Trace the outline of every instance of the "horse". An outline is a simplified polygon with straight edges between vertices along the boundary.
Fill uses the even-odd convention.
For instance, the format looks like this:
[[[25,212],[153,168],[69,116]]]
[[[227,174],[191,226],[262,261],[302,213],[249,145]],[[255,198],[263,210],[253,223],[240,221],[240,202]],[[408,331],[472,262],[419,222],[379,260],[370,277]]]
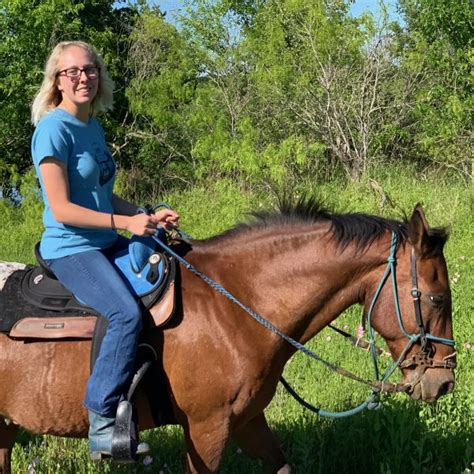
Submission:
[[[197,269],[219,283],[240,301],[268,319],[278,330],[302,344],[307,342],[353,304],[361,304],[370,318],[372,327],[383,339],[401,371],[407,394],[413,399],[431,403],[454,389],[454,364],[455,349],[442,341],[452,340],[451,298],[448,275],[443,250],[448,234],[444,228],[430,228],[421,206],[417,204],[410,218],[401,221],[360,213],[338,213],[327,211],[312,197],[293,202],[283,202],[277,210],[254,213],[254,221],[239,224],[223,233],[205,240],[191,240],[186,259]],[[292,472],[281,447],[266,421],[264,411],[274,395],[285,365],[297,348],[259,324],[239,307],[180,264],[180,302],[173,320],[165,328],[149,331],[143,338],[160,354],[167,381],[167,388],[176,421],[182,426],[185,434],[187,473],[214,473],[218,471],[226,445],[232,439],[251,456],[262,459],[273,472],[282,474]],[[54,341],[23,343],[0,333],[0,468],[4,474],[10,472],[10,454],[19,425],[34,433],[85,438],[88,429],[87,414],[82,405],[89,368],[90,341]],[[396,282],[398,296],[390,285],[383,285],[374,303],[374,295],[384,274],[394,236],[397,240],[391,260],[396,260]],[[139,396],[137,402],[141,430],[155,427],[146,398]],[[417,334],[433,334],[431,339],[416,338],[407,347],[407,334]],[[397,304],[401,320],[397,321]]]

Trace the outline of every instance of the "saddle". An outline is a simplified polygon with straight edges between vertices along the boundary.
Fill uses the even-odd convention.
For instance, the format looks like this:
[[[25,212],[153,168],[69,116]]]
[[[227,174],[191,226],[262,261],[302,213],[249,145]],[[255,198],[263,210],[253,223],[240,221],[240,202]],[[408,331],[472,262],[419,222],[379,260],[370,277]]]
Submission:
[[[10,337],[24,339],[32,338],[36,339],[91,338],[100,319],[97,312],[80,301],[59,282],[43,260],[37,243],[35,247],[35,254],[39,265],[21,271],[19,286],[21,297],[29,304],[28,315],[16,310],[16,320],[0,321],[0,332],[7,332]],[[154,326],[161,326],[168,322],[174,312],[175,302],[175,288],[176,264],[174,259],[155,250],[157,245],[153,239],[134,236],[127,248],[114,255],[112,261],[115,268],[123,278],[132,293],[140,302],[144,316]],[[4,291],[9,287],[7,281]],[[33,311],[31,307],[38,308]]]

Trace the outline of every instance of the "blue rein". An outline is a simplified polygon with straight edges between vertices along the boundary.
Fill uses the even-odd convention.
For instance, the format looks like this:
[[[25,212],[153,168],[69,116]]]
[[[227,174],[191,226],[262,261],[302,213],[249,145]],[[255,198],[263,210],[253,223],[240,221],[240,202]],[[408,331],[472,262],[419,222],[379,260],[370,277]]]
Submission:
[[[387,260],[387,267],[381,279],[370,305],[367,318],[370,338],[370,352],[374,368],[375,382],[369,382],[321,358],[302,344],[282,332],[270,322],[242,303],[223,287],[212,279],[199,271],[191,264],[158,238],[157,234],[153,236],[158,245],[187,269],[207,283],[208,285],[234,303],[246,312],[260,324],[271,331],[303,353],[334,371],[351,379],[370,386],[372,390],[367,399],[359,405],[352,409],[340,412],[329,412],[314,406],[303,399],[293,390],[282,376],[280,380],[284,386],[297,401],[313,412],[326,417],[344,417],[353,415],[367,408],[372,409],[380,408],[379,393],[384,390],[384,385],[390,376],[403,360],[412,346],[421,339],[422,333],[414,334],[407,334],[403,324],[399,305],[395,269],[396,261],[397,239],[396,233],[392,233],[390,254]],[[375,304],[390,274],[391,274],[392,288],[398,322],[403,333],[408,339],[408,343],[396,361],[387,370],[380,380],[375,341],[375,333],[371,323],[371,318]],[[434,336],[426,332],[423,336],[428,340],[454,346],[454,340]],[[178,231],[183,235],[187,236],[184,232]],[[394,391],[403,391],[403,389],[393,390]],[[164,205],[160,206],[169,207]]]

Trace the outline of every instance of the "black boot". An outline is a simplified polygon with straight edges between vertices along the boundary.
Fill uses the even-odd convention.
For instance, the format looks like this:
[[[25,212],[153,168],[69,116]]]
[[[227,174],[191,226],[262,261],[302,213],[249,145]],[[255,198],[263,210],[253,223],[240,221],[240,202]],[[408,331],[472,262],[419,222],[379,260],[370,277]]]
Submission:
[[[112,457],[112,441],[115,423],[115,417],[111,417],[103,416],[89,410],[89,421],[90,425],[89,430],[89,447],[91,460],[96,461]],[[142,455],[149,452],[149,447],[147,443],[140,443],[132,447],[133,451],[133,457],[128,460],[132,462],[135,455]]]

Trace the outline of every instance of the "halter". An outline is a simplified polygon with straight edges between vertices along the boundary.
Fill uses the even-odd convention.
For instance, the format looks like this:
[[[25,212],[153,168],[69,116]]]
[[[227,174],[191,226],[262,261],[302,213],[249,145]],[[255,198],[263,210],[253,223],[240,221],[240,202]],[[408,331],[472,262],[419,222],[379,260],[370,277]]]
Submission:
[[[412,286],[411,295],[413,300],[415,317],[419,332],[415,334],[409,334],[403,324],[399,302],[396,275],[396,263],[397,235],[392,231],[390,255],[387,260],[387,267],[381,279],[370,305],[367,317],[370,339],[370,351],[373,363],[376,382],[380,381],[382,387],[387,380],[397,367],[401,369],[410,368],[416,369],[420,367],[417,377],[414,381],[408,384],[396,384],[406,388],[402,391],[410,391],[420,380],[426,370],[430,368],[438,368],[455,369],[456,363],[450,359],[455,356],[455,353],[444,357],[442,361],[436,361],[432,358],[431,341],[455,347],[455,340],[435,336],[426,331],[422,316],[420,300],[422,293],[418,287],[418,282],[415,250],[412,246],[411,255],[411,272]],[[406,345],[399,357],[387,370],[381,379],[379,375],[375,342],[375,333],[371,322],[372,312],[389,275],[391,275],[392,290],[397,318],[401,331],[408,340]],[[417,353],[408,360],[404,360],[406,355],[413,346],[419,340],[421,348]]]
[[[440,361],[435,361],[431,356],[431,341],[451,346],[455,345],[455,340],[432,335],[427,331],[423,323],[420,300],[422,293],[418,287],[416,256],[414,246],[411,251],[411,272],[412,286],[411,295],[413,300],[415,317],[419,332],[415,334],[409,334],[403,324],[399,302],[396,275],[396,265],[397,235],[392,232],[390,253],[387,262],[387,266],[371,302],[367,317],[367,323],[369,330],[369,347],[374,369],[375,381],[371,383],[372,391],[367,400],[353,409],[337,413],[325,411],[315,407],[299,396],[291,386],[282,377],[280,380],[289,393],[301,404],[310,410],[323,416],[339,418],[355,414],[366,408],[373,409],[380,408],[379,393],[384,392],[410,392],[420,381],[425,371],[430,368],[444,368],[454,370],[457,364],[451,359],[455,356],[455,352],[445,357]],[[391,274],[392,291],[397,318],[401,331],[408,340],[406,345],[399,357],[386,371],[384,375],[380,377],[377,359],[377,355],[384,352],[375,346],[375,333],[371,320],[374,307],[387,280]],[[401,369],[410,368],[419,369],[415,380],[407,384],[394,383],[386,382],[397,367]],[[407,353],[419,340],[421,348],[411,359],[404,360]],[[331,326],[335,330],[343,335],[348,336],[345,332]],[[337,370],[341,375],[348,376],[346,371]],[[359,346],[359,340],[355,340],[354,344]]]

